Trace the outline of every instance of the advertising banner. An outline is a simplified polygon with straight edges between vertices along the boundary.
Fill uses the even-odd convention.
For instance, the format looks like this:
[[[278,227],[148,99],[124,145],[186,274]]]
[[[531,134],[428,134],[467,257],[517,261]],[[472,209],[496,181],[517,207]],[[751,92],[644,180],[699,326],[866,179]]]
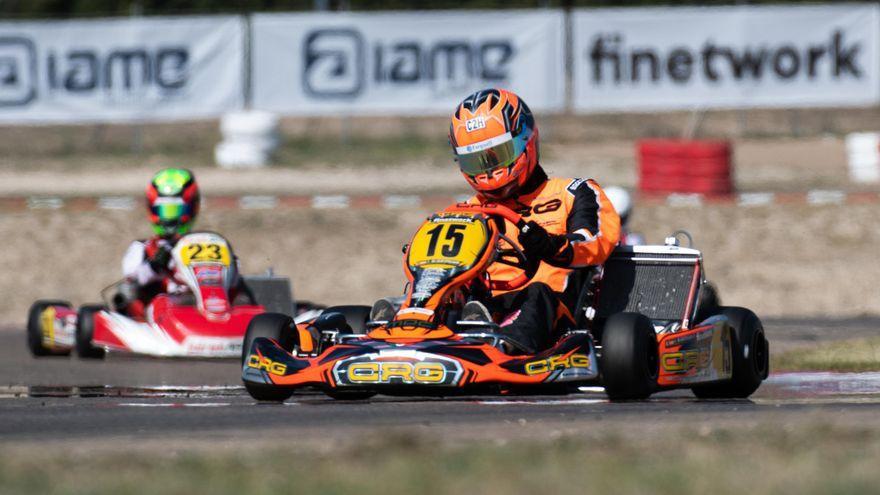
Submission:
[[[802,6],[752,6],[705,8],[661,8],[576,10],[572,19],[573,63],[573,107],[580,112],[665,110],[690,108],[845,106],[876,104],[880,101],[880,35],[880,5],[875,3]]]
[[[479,89],[494,86],[510,89],[518,93],[536,110],[561,110],[564,106],[565,79],[564,58],[564,17],[562,11],[536,10],[532,11],[458,11],[407,13],[263,14],[253,16],[252,32],[254,107],[291,115],[368,114],[420,115],[449,113],[462,98]]]
[[[216,17],[141,18],[70,21],[26,22],[0,22],[0,123],[122,122],[206,118],[240,108],[243,103],[243,47],[244,21],[240,16]]]

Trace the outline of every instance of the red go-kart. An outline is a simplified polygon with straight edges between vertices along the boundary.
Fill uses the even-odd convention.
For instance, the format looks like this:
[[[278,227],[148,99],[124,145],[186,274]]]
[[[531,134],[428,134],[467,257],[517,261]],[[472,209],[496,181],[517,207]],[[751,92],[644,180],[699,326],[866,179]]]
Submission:
[[[65,301],[38,301],[31,306],[28,322],[28,345],[34,355],[68,354],[75,348],[79,356],[87,358],[102,358],[107,350],[161,357],[240,357],[242,340],[248,324],[254,316],[264,312],[265,308],[243,294],[235,260],[230,244],[217,233],[201,232],[184,235],[174,247],[172,254],[175,268],[173,276],[178,285],[187,288],[179,293],[157,295],[146,307],[143,315],[130,315],[111,309],[115,306],[108,295],[117,292],[119,283],[104,289],[105,305],[85,305],[77,310]],[[289,284],[285,296],[290,299]]]

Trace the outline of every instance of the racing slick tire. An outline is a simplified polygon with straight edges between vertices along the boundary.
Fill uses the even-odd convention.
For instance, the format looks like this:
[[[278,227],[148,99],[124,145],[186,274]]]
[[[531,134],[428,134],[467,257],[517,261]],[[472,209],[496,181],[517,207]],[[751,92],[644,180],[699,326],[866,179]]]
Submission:
[[[769,375],[769,343],[766,339],[762,323],[755,313],[745,308],[739,307],[721,307],[718,314],[727,316],[732,331],[731,335],[732,347],[732,378],[727,381],[698,386],[691,389],[698,398],[746,398],[756,391],[762,382]]]
[[[642,400],[647,398],[656,390],[659,367],[658,347],[655,330],[649,318],[639,313],[618,313],[610,316],[604,325],[602,340],[602,352],[600,358],[600,368],[606,393],[612,401],[623,400]]]
[[[290,316],[278,313],[265,313],[255,316],[249,323],[242,346],[241,363],[243,367],[251,350],[254,340],[261,337],[275,340],[286,352],[292,352],[294,347],[297,342],[298,334],[295,330],[293,320]],[[293,395],[294,389],[251,383],[245,381],[244,385],[251,397],[259,401],[282,402]]]
[[[699,297],[697,305],[697,311],[694,323],[698,324],[713,315],[718,313],[721,307],[721,301],[717,289],[713,283],[707,281],[702,286],[699,293]]]
[[[341,305],[337,306],[332,306],[325,309],[322,314],[335,313],[339,313],[343,315],[346,321],[351,328],[353,334],[367,334],[367,329],[366,324],[370,317],[371,307],[363,305]]]
[[[27,341],[28,347],[34,357],[52,355],[66,356],[70,354],[70,349],[60,350],[45,347],[43,343],[43,333],[42,324],[40,320],[43,313],[49,306],[61,306],[69,308],[73,306],[67,301],[55,300],[38,300],[31,305],[28,315],[27,328]]]
[[[92,344],[94,332],[94,320],[95,314],[105,309],[102,305],[85,305],[80,308],[78,312],[75,336],[75,344],[77,355],[83,359],[103,359],[105,355],[105,350]]]

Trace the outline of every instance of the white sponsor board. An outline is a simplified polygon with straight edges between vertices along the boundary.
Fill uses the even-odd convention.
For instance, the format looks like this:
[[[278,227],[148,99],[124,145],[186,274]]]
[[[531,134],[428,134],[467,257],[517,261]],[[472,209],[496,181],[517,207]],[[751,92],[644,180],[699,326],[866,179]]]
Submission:
[[[242,17],[221,16],[217,17],[143,18],[133,19],[0,23],[0,123],[18,123],[170,120],[211,117],[242,107],[243,36],[244,28]]]
[[[880,102],[880,34],[880,4],[840,4],[808,6],[753,6],[706,8],[620,9],[576,10],[573,15],[573,107],[581,112],[658,110],[707,107],[738,107],[841,106],[875,104]]]
[[[564,40],[564,17],[561,10],[527,11],[456,11],[413,13],[269,14],[253,15],[253,99],[255,108],[295,115],[354,114],[447,114],[469,93],[487,87],[501,87],[516,91],[535,110],[561,110],[565,99]]]

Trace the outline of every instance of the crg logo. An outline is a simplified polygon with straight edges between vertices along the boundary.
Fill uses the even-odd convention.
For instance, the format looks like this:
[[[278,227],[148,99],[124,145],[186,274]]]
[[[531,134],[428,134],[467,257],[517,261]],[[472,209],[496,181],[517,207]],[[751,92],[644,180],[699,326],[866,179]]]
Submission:
[[[547,202],[536,204],[532,206],[527,205],[517,210],[520,215],[524,217],[530,217],[532,214],[539,215],[556,211],[563,205],[560,199],[554,199]]]
[[[36,52],[33,42],[25,38],[13,37],[0,37],[0,107],[25,105],[31,102],[36,96],[37,78],[37,67]]]
[[[287,368],[285,364],[255,354],[251,354],[248,358],[247,365],[248,367],[268,372],[270,374],[282,376],[286,374]]]
[[[525,365],[525,370],[526,374],[531,375],[546,373],[559,369],[582,368],[590,368],[591,364],[590,357],[585,354],[574,354],[570,356],[553,356],[546,359],[530,362]]]
[[[355,97],[363,93],[367,84],[380,85],[409,85],[430,83],[436,91],[463,89],[475,81],[490,83],[507,79],[510,64],[515,53],[512,41],[507,39],[472,42],[447,40],[428,43],[418,40],[373,41],[368,43],[360,32],[354,29],[316,29],[306,35],[303,48],[304,65],[302,78],[305,91],[312,96],[328,98]]]
[[[438,363],[379,362],[367,362],[363,363],[354,363],[348,367],[348,379],[353,383],[395,383],[410,384],[414,383],[425,384],[434,384],[443,383],[446,379],[447,372],[444,366]]]
[[[333,371],[336,383],[341,386],[388,385],[443,385],[447,386],[457,384],[463,372],[460,364],[456,361],[431,354],[430,359],[418,360],[419,355],[412,355],[405,357],[392,352],[383,359],[376,355],[362,356],[338,362],[334,367]]]

